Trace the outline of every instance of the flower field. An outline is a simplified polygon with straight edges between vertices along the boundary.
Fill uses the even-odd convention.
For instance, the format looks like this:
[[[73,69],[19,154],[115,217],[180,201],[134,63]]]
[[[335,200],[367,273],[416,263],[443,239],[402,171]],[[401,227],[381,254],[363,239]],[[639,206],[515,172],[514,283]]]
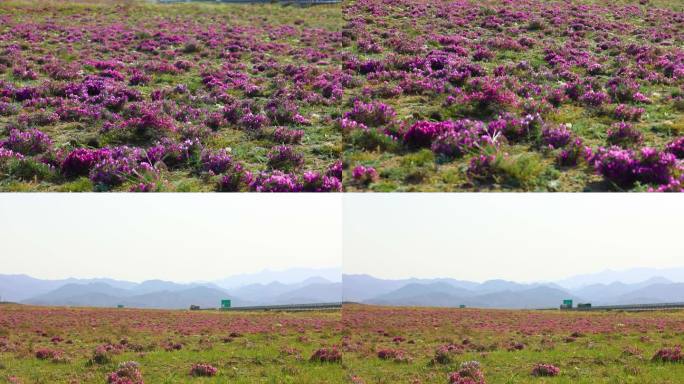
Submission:
[[[38,307],[3,305],[0,311],[0,381],[12,383],[113,383],[119,384],[207,382],[256,383],[444,383],[473,384],[496,383],[679,383],[684,373],[684,355],[681,350],[684,334],[684,314],[680,312],[578,312],[378,307],[363,305],[345,305],[342,312],[236,312]]]
[[[684,314],[680,312],[645,312],[641,313],[530,311],[380,307],[352,305],[343,308],[344,337],[342,347],[347,374],[353,383],[450,383],[454,384],[519,383],[679,383],[684,375],[684,358],[679,347],[684,340]]]
[[[77,309],[2,305],[0,309],[0,382],[33,384],[38,383],[98,383],[121,384],[162,383],[344,383],[338,348],[341,334],[340,312],[274,313],[259,312],[225,313],[214,312],[119,309]]]
[[[301,8],[276,5],[183,4],[165,5],[135,1],[33,2],[14,0],[0,5],[0,191],[307,191],[312,192],[353,191],[680,191],[684,175],[684,5],[674,0],[622,0],[608,4],[599,0],[555,1],[350,0],[337,5]]]
[[[340,191],[342,138],[333,121],[340,114],[345,76],[341,69],[340,53],[342,19],[339,5],[307,8],[272,5],[157,4],[143,1],[70,1],[40,2],[18,0],[0,3],[0,191]]]
[[[435,0],[356,0],[347,2],[343,10],[346,24],[343,29],[344,74],[353,78],[343,116],[337,123],[344,136],[345,189],[353,191],[680,191],[684,175],[684,28],[684,4],[675,0],[567,1],[527,0],[445,1]]]

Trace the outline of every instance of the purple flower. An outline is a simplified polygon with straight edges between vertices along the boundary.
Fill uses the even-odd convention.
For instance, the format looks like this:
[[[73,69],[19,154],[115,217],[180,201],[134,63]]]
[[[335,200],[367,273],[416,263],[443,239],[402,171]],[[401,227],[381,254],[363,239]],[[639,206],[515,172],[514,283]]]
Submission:
[[[303,179],[303,192],[341,192],[342,188],[342,185],[339,179],[335,177],[324,175],[322,175],[318,172],[308,171],[304,172]]]
[[[591,158],[592,154],[591,148],[584,145],[581,138],[577,138],[573,140],[569,144],[559,152],[556,159],[558,164],[561,166],[576,166],[581,158],[587,160]]]
[[[378,174],[374,167],[359,165],[353,169],[352,174],[353,179],[358,183],[362,185],[367,185],[378,180]]]
[[[604,104],[608,99],[608,95],[602,92],[596,92],[592,90],[588,90],[580,99],[580,100],[589,106],[594,107],[598,107]]]
[[[102,151],[83,148],[77,148],[69,153],[64,159],[61,164],[61,169],[63,174],[68,177],[83,176],[89,174],[90,170],[93,166],[100,158],[103,152]]]
[[[681,346],[676,346],[669,348],[662,348],[656,352],[652,359],[653,361],[660,362],[667,362],[671,363],[680,362],[684,360],[684,356],[682,354],[682,350]]]
[[[672,170],[676,164],[676,158],[672,153],[656,151],[656,149],[645,147],[640,150],[640,160],[634,171],[638,180],[644,183],[661,184],[667,184],[670,179]]]
[[[674,154],[678,159],[684,159],[684,136],[682,136],[667,144],[665,150],[670,153]]]
[[[557,367],[551,364],[545,364],[539,363],[534,366],[532,370],[532,375],[535,376],[556,376],[560,373],[560,369]]]
[[[209,377],[214,376],[218,373],[218,369],[209,364],[193,364],[190,370],[190,375],[198,377]]]
[[[469,163],[466,173],[471,179],[485,182],[492,181],[496,173],[496,171],[494,167],[494,163],[496,159],[496,155],[479,155],[472,158]]]
[[[366,75],[370,73],[382,71],[384,69],[383,65],[380,61],[374,60],[369,60],[359,64],[359,73],[365,75]]]
[[[599,174],[603,175],[606,179],[622,187],[630,187],[636,180],[635,168],[638,162],[635,158],[633,151],[614,146],[607,149],[603,148],[599,148],[599,152],[594,157],[594,166]]]
[[[419,148],[430,147],[434,139],[448,127],[446,125],[440,122],[420,121],[415,123],[404,133],[403,140],[405,144],[411,148]]]
[[[563,148],[571,142],[572,133],[567,127],[563,124],[556,128],[547,128],[542,131],[542,137],[543,143],[553,149]]]
[[[629,121],[638,121],[645,112],[645,108],[634,107],[623,104],[620,104],[615,108],[614,113],[614,117],[617,119]]]
[[[237,192],[249,187],[254,180],[252,174],[244,169],[242,165],[236,162],[234,162],[220,177],[217,186],[217,190],[220,192]]]
[[[262,115],[256,114],[252,114],[250,111],[241,117],[238,123],[242,127],[249,132],[257,133],[260,132],[263,127],[269,124],[269,121],[267,117]]]
[[[32,129],[25,131],[21,131],[17,129],[11,129],[7,140],[2,145],[4,148],[29,156],[40,154],[49,150],[52,145],[51,139],[44,133],[36,129]]]
[[[338,179],[342,179],[342,172],[343,168],[342,161],[338,160],[336,161],[330,165],[326,173],[327,177],[328,176],[334,177]]]
[[[612,145],[617,145],[623,147],[639,144],[643,141],[643,134],[634,128],[631,124],[624,122],[620,122],[613,125],[607,132],[607,142]]]
[[[233,162],[232,157],[224,150],[217,151],[219,152],[206,151],[203,153],[201,158],[202,164],[202,170],[209,173],[214,174],[219,174],[224,172],[230,168]]]
[[[254,179],[250,185],[250,189],[257,192],[300,192],[302,189],[302,185],[297,180],[296,176],[276,170],[270,173],[261,173]]]
[[[273,136],[274,136],[274,140],[281,143],[292,144],[300,143],[304,134],[304,130],[300,130],[290,129],[286,127],[279,127],[275,129]]]
[[[444,158],[449,159],[457,158],[462,156],[476,145],[479,136],[468,130],[447,130],[436,137],[431,146],[431,150],[436,154],[440,155]]]
[[[4,148],[0,145],[0,161],[7,159],[22,159],[25,157],[21,154],[13,151],[9,149]]]
[[[193,158],[202,151],[202,145],[198,139],[188,139],[181,142],[176,142],[169,138],[162,138],[162,140],[157,143],[146,151],[146,159],[151,165],[161,161],[164,165],[170,168],[176,168],[186,164]]]
[[[295,151],[292,147],[285,145],[280,145],[272,148],[267,155],[268,159],[268,166],[272,169],[277,169],[287,171],[295,170],[301,167],[304,163],[304,156],[300,153]]]
[[[385,104],[380,102],[364,103],[358,100],[354,102],[353,109],[345,114],[344,118],[350,119],[370,127],[376,127],[386,125],[394,121],[396,113],[392,108]]]
[[[357,122],[357,121],[346,118],[341,118],[337,123],[342,131],[344,133],[348,133],[357,130],[368,130],[368,128],[365,124]]]

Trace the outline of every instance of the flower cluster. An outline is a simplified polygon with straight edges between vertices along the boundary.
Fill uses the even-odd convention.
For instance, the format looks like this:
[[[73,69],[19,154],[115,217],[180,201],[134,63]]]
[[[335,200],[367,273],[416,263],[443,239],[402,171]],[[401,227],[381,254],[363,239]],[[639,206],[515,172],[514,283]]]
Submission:
[[[684,137],[681,137],[667,144],[667,145],[665,150],[670,153],[674,155],[679,159],[684,159]]]
[[[391,360],[395,362],[409,362],[410,358],[405,351],[397,349],[383,349],[378,351],[377,355],[380,359],[385,360]]]
[[[92,358],[92,362],[99,364],[106,364],[112,361],[112,356],[120,354],[123,350],[122,346],[118,344],[103,344],[98,346],[97,346],[93,352]]]
[[[389,124],[393,122],[396,115],[395,110],[383,103],[379,102],[364,103],[358,100],[354,102],[352,110],[345,113],[344,118],[352,120],[370,127],[377,127]]]
[[[556,149],[563,148],[571,142],[572,138],[572,132],[568,129],[566,125],[561,125],[556,128],[547,128],[542,131],[542,135],[543,143],[548,146],[552,149]]]
[[[38,349],[35,353],[36,358],[42,360],[50,360],[57,361],[61,359],[63,355],[63,351],[43,348],[44,349]]]
[[[466,361],[461,364],[458,371],[449,374],[448,379],[449,384],[487,384],[479,362],[475,361]]]
[[[66,155],[60,166],[63,174],[68,177],[83,176],[88,175],[93,166],[106,154],[106,151],[88,149],[86,148],[77,148]]]
[[[304,135],[304,130],[290,129],[286,127],[277,127],[274,132],[273,135],[275,141],[286,144],[296,144],[301,142]]]
[[[437,363],[442,364],[447,364],[451,363],[454,355],[460,354],[464,352],[464,348],[462,345],[452,344],[447,344],[439,346],[435,351],[434,358],[433,360]]]
[[[652,359],[653,361],[662,362],[676,363],[684,361],[684,356],[682,355],[682,351],[681,346],[675,346],[670,348],[663,348],[658,350],[655,354]]]
[[[208,377],[215,376],[219,370],[213,366],[209,364],[202,363],[192,364],[190,371],[190,376],[201,377]]]
[[[557,376],[560,372],[559,368],[551,364],[538,363],[533,367],[531,375],[536,376]]]
[[[232,156],[230,156],[226,150],[221,150],[216,152],[211,151],[207,151],[203,152],[201,158],[202,166],[202,170],[211,174],[217,175],[225,172],[234,165]]]
[[[251,172],[245,170],[243,166],[236,162],[232,162],[220,177],[217,186],[217,191],[222,192],[237,192],[247,189],[253,181],[253,177]]]
[[[302,167],[304,163],[304,155],[296,151],[292,147],[285,145],[280,145],[272,148],[267,154],[268,160],[268,165],[271,169],[275,169],[285,171],[291,171],[296,170]]]
[[[313,171],[308,171],[303,173],[303,183],[302,190],[306,192],[342,192],[342,185],[340,179],[334,176],[322,175],[320,173]]]
[[[140,366],[137,362],[133,361],[121,362],[115,371],[110,373],[107,377],[107,384],[144,384],[142,374],[140,370]]]
[[[628,123],[622,122],[613,124],[611,128],[607,132],[607,142],[611,145],[615,145],[623,147],[628,147],[639,144],[643,141],[643,134]]]
[[[43,153],[49,150],[52,145],[52,140],[44,133],[36,129],[32,129],[25,131],[21,131],[17,129],[13,129],[9,131],[9,136],[5,141],[0,142],[0,146],[18,153],[29,156]]]
[[[642,116],[645,112],[644,108],[635,107],[623,104],[620,104],[615,108],[614,113],[614,118],[625,121],[636,121],[640,120]]]
[[[608,180],[621,187],[628,187],[637,181],[649,184],[667,184],[671,177],[676,164],[676,158],[672,153],[660,151],[647,147],[642,148],[638,153],[625,149],[613,146],[607,149],[601,148],[593,157],[594,165],[598,173],[602,175]]]
[[[354,168],[352,172],[352,176],[355,181],[360,184],[365,185],[369,184],[378,180],[378,174],[374,167],[359,165]]]
[[[303,188],[301,184],[295,175],[277,170],[270,172],[263,172],[255,176],[249,186],[250,190],[258,192],[300,192]]]
[[[337,363],[342,361],[342,353],[335,347],[330,348],[322,348],[318,349],[314,352],[310,358],[310,361],[314,362],[333,363]]]

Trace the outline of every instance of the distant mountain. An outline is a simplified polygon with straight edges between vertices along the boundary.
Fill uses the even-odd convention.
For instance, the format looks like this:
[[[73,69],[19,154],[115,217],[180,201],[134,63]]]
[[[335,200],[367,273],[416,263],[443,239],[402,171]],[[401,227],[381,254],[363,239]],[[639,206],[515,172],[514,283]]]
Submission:
[[[31,297],[43,294],[65,285],[70,284],[104,283],[116,288],[120,288],[125,289],[134,287],[136,283],[103,278],[89,279],[74,279],[46,280],[38,279],[25,275],[6,275],[0,274],[0,298],[5,301],[21,301]]]
[[[343,282],[343,300],[348,301],[364,301],[392,291],[400,288],[406,285],[415,283],[420,284],[445,283],[458,288],[471,289],[476,287],[480,284],[473,282],[446,278],[420,279],[415,278],[398,280],[388,280],[376,278],[372,276],[361,274],[357,275],[351,274],[345,274],[342,276]]]
[[[237,307],[251,305],[255,304],[232,296],[224,291],[208,287],[197,286],[188,289],[173,291],[167,291],[155,292],[123,298],[120,303],[130,307],[149,308],[186,309],[193,305],[198,305],[202,308],[218,308],[222,299],[231,299],[231,305]]]
[[[207,287],[194,287],[181,290],[152,292],[138,295],[131,295],[130,291],[120,292],[114,287],[104,288],[103,285],[88,284],[81,286],[80,290],[74,289],[79,285],[69,285],[49,293],[24,301],[25,304],[44,305],[58,305],[104,307],[111,307],[119,305],[123,305],[127,307],[179,309],[188,308],[192,305],[198,305],[205,308],[218,307],[221,299],[233,299],[233,306],[242,306],[252,304],[232,297],[225,292]]]
[[[609,284],[615,282],[621,282],[627,284],[633,284],[642,282],[650,279],[654,277],[660,277],[675,282],[684,282],[684,268],[669,268],[665,269],[645,268],[636,268],[632,269],[616,271],[612,270],[607,270],[596,273],[579,275],[564,279],[557,282],[560,285],[569,289],[578,289],[586,286],[598,284]]]
[[[188,285],[184,284],[180,284],[168,281],[158,280],[149,280],[143,282],[136,286],[131,289],[139,294],[149,293],[153,292],[164,291],[177,291],[187,289]]]
[[[679,302],[684,302],[684,283],[675,283],[661,284],[652,284],[619,296],[616,300],[617,304],[648,303]]]
[[[333,283],[321,277],[316,276],[307,279],[301,282],[292,284],[285,284],[278,282],[272,282],[268,284],[252,284],[234,289],[229,290],[231,293],[246,300],[262,303],[278,303],[289,300],[291,304],[293,299],[287,299],[288,295],[293,294],[303,298],[305,302],[319,302],[320,297],[325,297],[334,299],[330,301],[341,301],[341,283]],[[338,289],[340,293],[325,294],[330,289]],[[315,292],[320,289],[322,292]]]
[[[642,282],[633,284],[627,284],[620,282],[615,282],[608,284],[593,284],[571,291],[575,294],[595,303],[615,302],[617,297],[625,295],[633,291],[655,284],[670,284],[673,282],[661,277],[655,277]]]
[[[316,303],[321,302],[336,302],[341,300],[342,286],[340,282],[332,282],[320,276],[309,276],[301,281],[289,284],[274,282],[266,284],[254,284],[228,291],[212,283],[194,283],[184,284],[160,280],[151,280],[140,283],[133,283],[104,279],[88,279],[42,280],[20,275],[0,275],[0,287],[12,287],[2,293],[2,300],[19,302],[35,305],[56,305],[108,307],[119,305],[144,308],[188,308],[191,304],[210,308],[219,306],[222,299],[231,299],[233,306]],[[12,285],[12,283],[27,283],[24,285]]]
[[[133,291],[124,289],[116,288],[104,283],[90,283],[86,284],[67,284],[47,293],[33,297],[23,301],[28,304],[39,304],[62,303],[77,297],[95,295],[103,295],[109,297],[128,297],[134,295]]]
[[[558,307],[563,299],[571,299],[575,302],[589,302],[595,305],[630,304],[684,301],[684,283],[674,283],[662,276],[654,276],[644,280],[632,283],[611,282],[610,284],[594,284],[574,289],[567,289],[556,283],[520,283],[503,280],[491,280],[481,283],[467,282],[449,279],[419,279],[385,280],[366,275],[343,275],[344,286],[343,290],[344,300],[383,305],[420,306],[456,306],[463,305],[479,307],[510,308],[545,308]]]
[[[279,282],[285,284],[292,284],[299,283],[312,277],[319,277],[331,282],[340,282],[342,277],[341,268],[307,269],[309,268],[297,268],[280,271],[263,270],[257,273],[234,275],[226,278],[214,281],[213,283],[222,288],[227,289],[233,289],[244,286],[254,284],[266,284],[274,282]]]
[[[275,298],[274,303],[280,303],[284,304],[289,303],[321,303],[340,302],[342,299],[342,283],[317,283],[307,285],[280,295]]]
[[[408,283],[404,280],[386,280],[380,279],[367,275],[348,275],[344,274],[342,278],[343,282],[343,300],[348,301],[364,301],[400,288]]]
[[[552,287],[542,286],[537,286],[530,288],[517,289],[513,291],[508,289],[492,292],[495,287],[490,284],[485,287],[484,292],[475,291],[454,287],[445,283],[419,284],[409,284],[391,292],[366,301],[371,304],[413,306],[440,306],[453,307],[461,305],[489,308],[541,308],[556,307],[564,299],[580,299],[567,292]],[[502,284],[501,287],[512,287],[508,284]],[[515,288],[520,288],[516,284]]]
[[[546,308],[557,308],[564,299],[571,299],[578,303],[584,300],[568,292],[556,288],[544,286],[536,286],[538,287],[515,291],[501,291],[478,296],[475,299],[480,302],[482,307],[505,308],[527,309]]]
[[[416,302],[416,297],[421,297],[425,298],[431,295],[440,296],[448,296],[458,298],[472,297],[476,294],[472,291],[462,288],[455,287],[447,283],[439,282],[437,283],[429,283],[425,284],[419,283],[411,283],[391,292],[378,296],[372,300],[376,302],[391,302],[398,303],[411,301],[412,302]]]
[[[524,289],[527,287],[526,285],[510,281],[497,279],[495,280],[489,280],[484,282],[477,287],[477,292],[488,293],[510,290],[508,291],[516,291]]]

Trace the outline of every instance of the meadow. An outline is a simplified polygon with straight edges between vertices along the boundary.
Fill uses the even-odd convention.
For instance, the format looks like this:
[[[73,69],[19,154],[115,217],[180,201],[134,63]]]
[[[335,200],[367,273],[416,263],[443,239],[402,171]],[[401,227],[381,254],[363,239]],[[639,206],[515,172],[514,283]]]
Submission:
[[[42,383],[99,383],[118,384],[165,383],[344,383],[344,375],[340,361],[341,353],[336,347],[340,339],[340,312],[253,312],[177,311],[159,310],[31,307],[3,304],[0,308],[0,382],[33,384]]]
[[[16,0],[0,3],[0,191],[253,191],[262,192],[303,191],[318,192],[341,191],[342,137],[333,120],[340,115],[344,81],[340,58],[342,17],[339,4],[306,8],[273,4],[245,5],[195,3],[170,5],[144,1],[60,1],[40,2]]]
[[[575,312],[454,308],[387,307],[349,304],[341,312],[235,312],[101,308],[77,308],[4,305],[0,308],[0,381],[11,383],[97,383],[120,384],[165,383],[349,383],[355,384],[406,383],[484,384],[490,383],[679,383],[684,375],[684,357],[680,348],[684,334],[684,314],[680,311],[626,312]]]
[[[344,74],[352,77],[343,117],[337,122],[344,136],[344,186],[347,191],[680,191],[684,175],[684,48],[684,3],[672,0],[624,0],[607,2],[596,0],[443,1],[437,0],[354,0],[345,3],[343,35]]]
[[[684,375],[684,358],[679,347],[684,337],[684,314],[680,312],[583,312],[490,310],[461,308],[446,309],[350,305],[343,308],[344,338],[342,347],[346,369],[353,383],[442,383],[449,384],[523,383],[680,383]]]

